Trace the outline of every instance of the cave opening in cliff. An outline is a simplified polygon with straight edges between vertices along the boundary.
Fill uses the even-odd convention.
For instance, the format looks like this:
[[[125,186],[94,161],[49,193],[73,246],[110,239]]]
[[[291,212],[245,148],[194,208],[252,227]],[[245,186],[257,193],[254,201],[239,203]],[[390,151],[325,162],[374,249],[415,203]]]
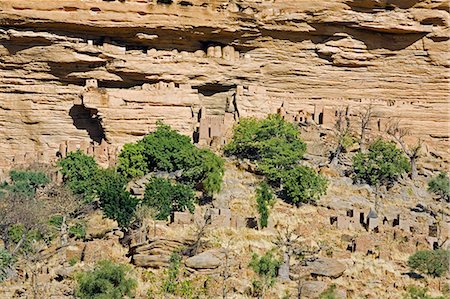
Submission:
[[[74,126],[78,129],[87,131],[90,138],[97,143],[101,143],[102,140],[105,139],[105,135],[104,130],[99,117],[97,109],[89,109],[82,105],[75,105],[69,110],[69,114],[73,121]]]

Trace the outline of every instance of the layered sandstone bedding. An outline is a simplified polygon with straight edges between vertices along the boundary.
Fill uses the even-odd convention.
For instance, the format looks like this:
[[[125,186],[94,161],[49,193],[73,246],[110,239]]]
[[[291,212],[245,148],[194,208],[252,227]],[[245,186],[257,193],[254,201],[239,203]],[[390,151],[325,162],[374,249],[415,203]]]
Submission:
[[[294,119],[310,116],[316,124],[331,127],[336,108],[349,105],[352,114],[372,103],[375,113],[370,129],[374,135],[383,132],[389,120],[395,119],[412,132],[411,143],[417,138],[425,139],[425,147],[432,157],[447,160],[449,155],[449,11],[450,0],[256,0],[216,1],[142,0],[112,1],[90,0],[80,1],[0,0],[0,165],[5,168],[22,161],[39,159],[46,162],[53,160],[70,146],[92,143],[114,148],[135,140],[154,128],[157,120],[161,120],[195,139],[218,137],[240,117],[261,116],[283,110]]]

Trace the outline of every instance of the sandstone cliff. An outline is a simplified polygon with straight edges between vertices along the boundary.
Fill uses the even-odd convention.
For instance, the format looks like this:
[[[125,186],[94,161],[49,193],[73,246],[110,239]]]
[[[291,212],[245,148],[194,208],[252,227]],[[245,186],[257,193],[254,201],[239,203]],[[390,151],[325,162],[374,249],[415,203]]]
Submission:
[[[159,118],[188,135],[198,130],[201,106],[208,115],[232,114],[232,119],[244,116],[260,116],[277,111],[281,106],[294,115],[298,113],[314,114],[317,124],[331,125],[335,107],[350,105],[353,112],[373,102],[376,114],[372,127],[373,133],[384,130],[385,123],[394,117],[426,142],[433,155],[448,159],[449,125],[449,0],[246,0],[206,1],[195,0],[59,1],[42,1],[0,0],[0,166],[7,167],[24,159],[35,159],[35,152],[43,162],[54,160],[63,143],[107,142],[115,147],[136,139],[152,129]]]

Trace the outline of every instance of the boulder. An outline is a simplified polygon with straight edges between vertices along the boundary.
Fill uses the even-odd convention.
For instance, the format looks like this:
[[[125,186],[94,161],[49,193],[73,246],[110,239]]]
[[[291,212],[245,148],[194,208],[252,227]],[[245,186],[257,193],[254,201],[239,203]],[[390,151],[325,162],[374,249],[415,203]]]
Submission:
[[[106,218],[101,211],[99,211],[89,216],[86,222],[86,238],[102,238],[108,233],[116,229],[118,229],[118,225],[116,221]]]
[[[346,269],[346,265],[334,259],[328,258],[318,258],[313,261],[307,262],[307,266],[309,267],[311,275],[314,276],[324,276],[332,278],[337,278],[341,276]]]
[[[311,298],[311,299],[315,298],[319,298],[320,294],[322,294],[327,288],[327,283],[322,281],[307,281],[303,283],[302,291],[301,294],[302,294],[302,298]]]
[[[220,266],[221,265],[221,261],[214,253],[210,252],[204,252],[189,258],[185,261],[186,266],[190,268],[197,269],[214,269]]]
[[[147,268],[159,268],[166,267],[169,263],[170,256],[161,254],[159,255],[158,255],[137,254],[133,256],[132,263],[137,266]]]

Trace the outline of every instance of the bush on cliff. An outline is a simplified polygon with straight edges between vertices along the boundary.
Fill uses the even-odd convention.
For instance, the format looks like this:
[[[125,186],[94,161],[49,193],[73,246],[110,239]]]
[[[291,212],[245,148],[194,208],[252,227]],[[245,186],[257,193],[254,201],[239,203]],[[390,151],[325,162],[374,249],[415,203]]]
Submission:
[[[259,213],[260,217],[260,224],[261,228],[264,228],[268,226],[268,221],[270,212],[269,209],[270,206],[273,206],[274,202],[274,198],[271,187],[265,182],[262,182],[258,188],[256,190],[257,195],[256,199],[257,203],[257,209]]]
[[[413,269],[425,274],[435,277],[441,277],[446,274],[449,270],[450,258],[450,251],[448,250],[438,249],[440,250],[424,250],[418,251],[409,257],[408,262],[408,266]]]
[[[439,174],[431,179],[428,184],[428,190],[432,192],[439,196],[442,200],[450,201],[450,180],[448,174],[444,172],[440,172]]]
[[[10,176],[11,182],[7,183],[5,182],[0,188],[14,196],[21,196],[26,198],[30,198],[34,197],[37,188],[45,185],[49,183],[50,181],[46,174],[42,172],[37,171],[19,170],[10,170]]]
[[[137,177],[155,171],[164,171],[169,172],[180,171],[181,175],[179,180],[185,183],[197,186],[201,186],[206,193],[211,194],[220,191],[224,169],[223,160],[219,157],[210,151],[205,149],[199,149],[192,144],[190,138],[180,134],[166,125],[158,123],[157,129],[137,142],[125,145],[119,156],[119,162],[118,171],[130,178]]]
[[[129,298],[133,297],[133,292],[137,285],[135,280],[130,277],[130,270],[128,266],[124,265],[116,264],[110,261],[105,260],[98,263],[93,270],[79,274],[76,278],[78,284],[76,294],[77,297],[83,299],[116,299]]]
[[[318,200],[320,196],[325,194],[327,189],[327,180],[313,169],[305,166],[298,166],[282,173],[283,188],[281,194],[290,202],[297,205],[301,203],[306,203],[312,201]]]
[[[279,193],[289,202],[294,203],[305,202],[311,200],[315,200],[325,193],[327,185],[326,179],[310,168],[297,165],[306,151],[306,144],[300,139],[298,127],[291,123],[285,121],[278,115],[271,115],[264,119],[242,119],[239,124],[234,127],[234,134],[232,140],[225,148],[226,155],[234,155],[239,158],[243,158],[248,159],[256,163],[258,171],[265,175],[270,185],[280,191]]]
[[[95,160],[80,151],[68,153],[66,158],[61,159],[57,164],[60,166],[64,181],[74,193],[84,196],[85,200],[89,201],[97,197],[101,207],[107,217],[117,221],[120,227],[126,228],[132,221],[136,207],[137,201],[125,188],[128,179],[113,169],[103,169],[99,168]]]
[[[92,198],[93,193],[95,184],[94,185],[93,179],[96,174],[98,170],[98,166],[94,158],[90,157],[83,153],[79,149],[75,152],[71,152],[64,158],[59,161],[58,164],[61,168],[60,170],[63,176],[63,180],[67,186],[71,189],[74,194],[82,195],[86,198]]]
[[[195,206],[194,208],[195,199],[193,190],[188,186],[178,183],[173,183],[169,180],[161,178],[152,178],[146,186],[143,203],[153,208],[157,211],[156,219],[161,220],[166,220],[173,212],[189,210],[193,214]]]
[[[384,141],[380,139],[378,139],[370,145],[367,153],[359,152],[353,157],[353,169],[355,177],[355,181],[360,182],[365,182],[373,186],[385,185],[389,186],[398,180],[399,176],[409,170],[410,166],[407,158],[402,151],[397,148],[393,142]]]
[[[256,119],[252,118],[246,119],[242,119],[234,129],[233,137],[230,143],[225,146],[225,153],[228,155],[234,155],[239,158],[245,158],[257,163],[259,170],[266,175],[268,179],[274,183],[279,183],[279,179],[278,175],[281,170],[292,168],[303,156],[306,150],[306,144],[300,139],[298,129],[295,125],[285,121],[278,115],[271,115],[264,119]]]
[[[125,189],[127,182],[126,178],[112,169],[100,169],[96,174],[94,179],[95,183],[95,191],[100,201],[100,206],[107,217],[117,221],[120,227],[127,228],[133,219],[138,201],[127,191]]]

